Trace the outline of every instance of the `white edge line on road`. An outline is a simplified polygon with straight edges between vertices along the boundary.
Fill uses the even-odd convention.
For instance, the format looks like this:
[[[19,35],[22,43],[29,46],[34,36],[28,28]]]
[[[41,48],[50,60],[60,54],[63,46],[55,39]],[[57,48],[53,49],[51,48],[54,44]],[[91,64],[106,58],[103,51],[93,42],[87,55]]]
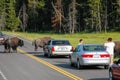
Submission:
[[[1,70],[0,71],[0,75],[2,76],[4,80],[8,80],[6,76],[5,76]]]

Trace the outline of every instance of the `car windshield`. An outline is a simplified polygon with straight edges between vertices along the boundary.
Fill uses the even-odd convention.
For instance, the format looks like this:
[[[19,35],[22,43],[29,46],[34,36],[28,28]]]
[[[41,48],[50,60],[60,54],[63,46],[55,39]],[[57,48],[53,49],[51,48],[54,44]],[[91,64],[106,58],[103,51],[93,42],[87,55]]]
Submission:
[[[52,41],[54,42],[51,44],[56,45],[70,45],[69,41],[65,40],[60,40],[56,41]]]
[[[105,50],[104,46],[100,45],[84,45],[83,48],[84,51],[105,51]]]

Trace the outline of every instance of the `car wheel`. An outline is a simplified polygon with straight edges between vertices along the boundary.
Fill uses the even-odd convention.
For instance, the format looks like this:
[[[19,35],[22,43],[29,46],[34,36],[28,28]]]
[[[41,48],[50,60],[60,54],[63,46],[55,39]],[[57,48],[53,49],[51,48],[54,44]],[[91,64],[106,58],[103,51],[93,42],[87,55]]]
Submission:
[[[46,58],[47,55],[44,51],[44,55]]]
[[[77,60],[77,65],[76,65],[79,70],[81,68],[79,60]]]
[[[108,69],[109,67],[110,66],[106,65],[105,64],[104,69]]]
[[[51,58],[51,54],[49,53],[48,52],[48,57]]]
[[[112,70],[110,70],[109,73],[109,80],[115,80],[113,77]]]
[[[50,51],[48,51],[48,57],[51,58],[52,56],[52,52]]]

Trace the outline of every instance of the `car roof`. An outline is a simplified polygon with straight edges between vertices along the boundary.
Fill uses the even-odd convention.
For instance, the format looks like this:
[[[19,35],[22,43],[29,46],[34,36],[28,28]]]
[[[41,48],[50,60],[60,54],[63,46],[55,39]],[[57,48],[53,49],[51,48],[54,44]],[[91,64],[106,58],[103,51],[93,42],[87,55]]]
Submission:
[[[68,41],[70,40],[65,40],[60,39],[56,40],[50,40],[53,41]]]
[[[103,45],[101,44],[83,44],[81,45],[88,46],[86,45],[90,46],[99,45]]]

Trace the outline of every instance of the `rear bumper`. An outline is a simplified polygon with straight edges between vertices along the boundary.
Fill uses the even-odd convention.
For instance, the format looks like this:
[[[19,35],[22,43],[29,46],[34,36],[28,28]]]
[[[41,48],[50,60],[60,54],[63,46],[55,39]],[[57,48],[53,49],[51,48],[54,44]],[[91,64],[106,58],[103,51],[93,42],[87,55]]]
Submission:
[[[52,55],[59,55],[64,56],[68,56],[74,52],[52,52]]]
[[[110,59],[83,59],[83,62],[82,60],[81,65],[109,65],[110,63]]]

